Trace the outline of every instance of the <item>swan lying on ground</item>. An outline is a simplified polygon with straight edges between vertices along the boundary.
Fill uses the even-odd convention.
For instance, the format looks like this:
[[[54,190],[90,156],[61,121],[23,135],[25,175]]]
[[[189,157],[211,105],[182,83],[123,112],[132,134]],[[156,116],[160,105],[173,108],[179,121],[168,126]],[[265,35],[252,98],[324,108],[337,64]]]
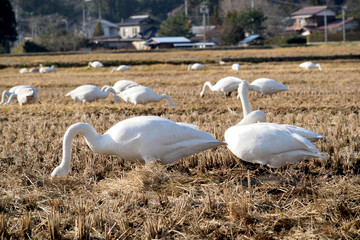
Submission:
[[[117,94],[119,94],[123,91],[127,89],[135,86],[139,86],[139,84],[130,80],[120,80],[116,82],[113,87]],[[102,91],[107,90],[105,89],[113,86],[105,85],[101,88]]]
[[[230,96],[232,92],[237,90],[239,84],[242,80],[239,78],[230,76],[221,79],[214,85],[212,85],[212,83],[208,81],[204,83],[202,90],[200,93],[201,98],[202,97],[205,95],[206,87],[207,87],[212,91],[221,92],[225,94],[225,96]]]
[[[232,70],[239,71],[241,67],[240,64],[233,64],[232,66]]]
[[[8,90],[4,90],[2,94],[2,98],[0,104],[5,104],[10,104],[13,98],[16,98],[22,102],[19,102],[20,105],[31,102],[30,101],[31,98],[33,102],[35,102],[37,97],[38,91],[38,89],[30,85],[17,85],[19,86],[15,86]],[[23,89],[30,89],[32,90],[32,94],[30,96],[30,91],[20,91]],[[23,95],[21,96],[18,99],[18,95],[19,93]],[[6,97],[8,97],[8,101],[5,103],[6,99]],[[26,97],[26,101],[25,99]]]
[[[320,65],[321,64],[316,64],[312,62],[304,62],[300,64],[299,67],[305,69],[314,69],[318,68],[321,72],[322,70],[322,69]]]
[[[88,68],[92,67],[97,68],[103,67],[103,64],[102,63],[98,61],[93,61],[95,62],[89,62],[88,64]]]
[[[39,69],[39,72],[42,73],[47,73],[54,72],[56,71],[56,67],[57,66],[53,65],[50,67],[44,67],[41,65]]]
[[[188,65],[188,71],[193,70],[199,70],[205,67],[205,65],[199,63],[196,63]]]
[[[121,65],[118,67],[116,67],[112,69],[111,73],[115,71],[125,71],[130,70],[130,67],[126,65]]]
[[[263,122],[279,129],[286,132],[291,132],[296,133],[307,139],[312,142],[322,139],[326,137],[310,130],[292,125],[285,124],[269,123],[266,122],[266,116],[264,112],[259,110],[255,111],[252,111],[250,102],[248,98],[248,89],[251,89],[252,85],[245,81],[239,84],[238,93],[238,98],[240,98],[242,105],[244,116],[244,118],[238,123],[244,125],[252,123],[261,123]]]
[[[142,86],[138,85],[140,86],[135,86],[127,89],[121,92],[119,95],[125,102],[128,102],[134,104],[134,105],[139,104],[145,104],[151,102],[158,102],[162,100],[163,99],[167,99],[171,107],[177,107],[177,105],[173,104],[170,97],[166,94],[162,94],[158,95],[151,89],[147,87]]]
[[[254,114],[249,108],[250,104],[243,101],[242,102],[245,117],[241,122],[234,126],[227,129],[225,133],[225,141],[228,145],[230,151],[239,158],[247,162],[258,163],[272,167],[280,167],[288,164],[292,164],[310,158],[325,158],[319,154],[319,150],[307,139],[291,128],[282,128],[280,124],[268,123],[264,122],[260,123],[253,122],[249,119],[247,114],[252,115],[265,115],[262,111],[255,111]],[[248,83],[244,81],[243,83],[239,84],[239,94],[243,96],[245,101],[247,100]]]
[[[143,161],[147,164],[154,160],[164,164],[172,163],[180,159],[219,145],[224,145],[225,143],[217,140],[209,133],[194,128],[194,125],[174,122],[170,120],[155,116],[138,116],[119,122],[102,135],[98,135],[96,131],[90,124],[84,123],[76,123],[69,127],[66,132],[63,139],[63,155],[62,160],[59,166],[55,168],[51,174],[52,177],[63,176],[68,174],[71,168],[71,146],[73,138],[78,134],[83,134],[86,141],[91,150],[97,153],[109,155],[117,155],[127,161]]]
[[[289,89],[283,84],[272,79],[266,78],[260,78],[255,80],[249,85],[251,85],[251,89],[257,92],[261,93],[261,96],[268,94],[270,95],[279,92],[284,91],[288,91]]]
[[[19,73],[24,74],[25,73],[29,73],[29,70],[26,68],[21,68],[19,71]]]
[[[106,99],[111,91],[114,95],[114,101],[117,102],[121,102],[121,99],[116,95],[116,91],[111,87],[109,87],[104,91],[102,91],[99,87],[92,85],[82,85],[71,91],[66,94],[65,96],[69,96],[74,100],[76,101],[80,101],[84,103],[87,102],[91,102],[97,99]]]

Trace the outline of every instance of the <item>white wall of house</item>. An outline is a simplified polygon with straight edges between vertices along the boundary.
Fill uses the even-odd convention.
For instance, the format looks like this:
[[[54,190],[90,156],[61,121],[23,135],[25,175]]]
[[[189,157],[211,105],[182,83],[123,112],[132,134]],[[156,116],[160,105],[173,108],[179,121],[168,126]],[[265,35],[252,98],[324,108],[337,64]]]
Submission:
[[[125,39],[129,38],[133,38],[139,31],[140,33],[140,26],[129,26],[125,27],[120,27],[119,33],[120,31],[120,36]]]

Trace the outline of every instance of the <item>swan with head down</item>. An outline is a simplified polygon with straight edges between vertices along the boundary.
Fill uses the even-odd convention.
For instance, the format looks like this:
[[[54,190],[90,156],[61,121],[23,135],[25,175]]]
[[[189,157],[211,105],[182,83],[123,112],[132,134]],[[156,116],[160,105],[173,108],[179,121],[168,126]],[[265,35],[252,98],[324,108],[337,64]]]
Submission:
[[[84,103],[87,102],[91,102],[97,99],[103,99],[107,98],[110,92],[113,93],[115,102],[121,102],[121,99],[116,95],[116,91],[111,87],[106,88],[106,89],[107,90],[103,91],[98,87],[94,85],[82,85],[73,90],[69,92],[64,96],[70,96],[73,100],[78,101],[80,101]]]
[[[10,104],[15,97],[18,101],[20,105],[22,105],[26,103],[29,103],[31,99],[33,103],[34,102],[35,102],[37,97],[38,91],[39,93],[38,89],[30,85],[17,85],[19,86],[15,86],[8,90],[4,90],[2,94],[2,98],[0,104]],[[8,101],[6,103],[6,97],[8,97]],[[31,89],[29,90],[22,90],[24,89]]]
[[[244,111],[244,119],[238,123],[238,124],[227,129],[225,133],[225,141],[228,145],[229,150],[236,156],[245,161],[254,163],[258,163],[272,167],[280,167],[288,164],[292,164],[310,158],[325,158],[319,154],[319,150],[307,139],[303,136],[299,135],[301,131],[295,130],[298,128],[294,126],[294,128],[281,126],[281,124],[277,124],[264,122],[257,123],[257,121],[266,121],[266,115],[261,111],[256,111],[252,112],[247,96],[249,84],[245,81],[241,83],[240,82],[238,91],[241,98]]]
[[[76,123],[69,127],[66,132],[63,139],[63,154],[61,162],[59,166],[55,168],[51,174],[52,177],[68,175],[71,168],[71,146],[73,138],[78,134],[82,134],[91,150],[97,153],[108,155],[117,155],[127,161],[141,161],[147,163],[154,161],[158,161],[164,164],[172,163],[180,159],[219,145],[225,145],[225,143],[217,140],[209,133],[196,129],[196,125],[175,122],[170,120],[155,116],[140,116],[127,119],[119,122],[102,135],[99,135],[91,125],[86,123]]]
[[[135,86],[139,86],[139,84],[133,81],[129,80],[118,80],[114,85],[114,86],[105,85],[100,89],[103,91],[110,87],[114,88],[114,89],[118,95],[119,94],[123,91],[127,89]]]
[[[140,86],[135,86],[127,89],[121,92],[119,95],[125,102],[127,102],[131,103],[135,105],[140,104],[145,104],[151,102],[158,102],[162,100],[163,99],[167,99],[171,107],[177,107],[177,105],[173,104],[170,97],[166,94],[162,94],[158,95],[151,89],[147,87],[139,85]]]
[[[207,86],[211,91],[217,92],[221,92],[225,94],[225,96],[230,96],[232,92],[237,90],[239,84],[242,80],[239,78],[231,76],[220,79],[214,86],[211,82],[207,81],[204,83],[201,93],[200,91],[200,96],[203,97],[204,97],[206,90]]]

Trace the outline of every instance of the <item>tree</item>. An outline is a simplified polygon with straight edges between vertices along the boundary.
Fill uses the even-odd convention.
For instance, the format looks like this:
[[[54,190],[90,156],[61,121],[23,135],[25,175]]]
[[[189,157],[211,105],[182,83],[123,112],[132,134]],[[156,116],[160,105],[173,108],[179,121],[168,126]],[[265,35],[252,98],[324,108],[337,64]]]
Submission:
[[[3,49],[3,52],[8,53],[10,52],[10,42],[12,42],[16,40],[17,36],[16,25],[16,21],[14,13],[11,5],[9,1],[10,0],[0,0],[0,7],[1,5],[0,12],[0,48],[4,48]],[[1,49],[0,50],[1,53]]]
[[[193,37],[194,35],[191,31],[191,24],[190,20],[185,17],[185,15],[182,14],[178,15],[172,16],[165,20],[158,31],[159,36],[183,36],[189,38]]]
[[[104,34],[104,32],[101,24],[99,20],[96,24],[95,28],[94,29],[93,35],[94,37],[97,36],[103,36]]]
[[[220,38],[221,43],[224,45],[231,45],[236,44],[241,40],[244,38],[244,30],[242,26],[240,24],[238,12],[234,11],[228,13],[222,25],[222,30]]]
[[[245,9],[244,11],[240,12],[238,16],[239,20],[239,23],[243,29],[247,32],[251,34],[260,34],[267,28],[264,24],[267,18],[265,16],[263,11],[262,10],[252,9]]]

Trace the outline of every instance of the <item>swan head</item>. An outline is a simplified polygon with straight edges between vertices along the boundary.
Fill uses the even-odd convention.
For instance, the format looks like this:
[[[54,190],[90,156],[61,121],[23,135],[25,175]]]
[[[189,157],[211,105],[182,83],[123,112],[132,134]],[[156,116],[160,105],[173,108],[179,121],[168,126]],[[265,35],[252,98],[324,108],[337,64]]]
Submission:
[[[250,84],[249,83],[247,80],[243,80],[239,83],[238,88],[238,93],[237,97],[239,100],[242,94],[242,90],[244,89],[249,90],[247,89],[254,90],[252,85]]]
[[[51,174],[51,177],[60,177],[64,176],[68,174],[70,170],[69,168],[64,168],[66,167],[59,165],[61,166],[56,167]]]
[[[321,72],[322,70],[322,69],[320,65],[321,64],[316,64],[316,66]]]
[[[188,71],[190,71],[192,66],[192,64],[189,64],[188,67]]]

